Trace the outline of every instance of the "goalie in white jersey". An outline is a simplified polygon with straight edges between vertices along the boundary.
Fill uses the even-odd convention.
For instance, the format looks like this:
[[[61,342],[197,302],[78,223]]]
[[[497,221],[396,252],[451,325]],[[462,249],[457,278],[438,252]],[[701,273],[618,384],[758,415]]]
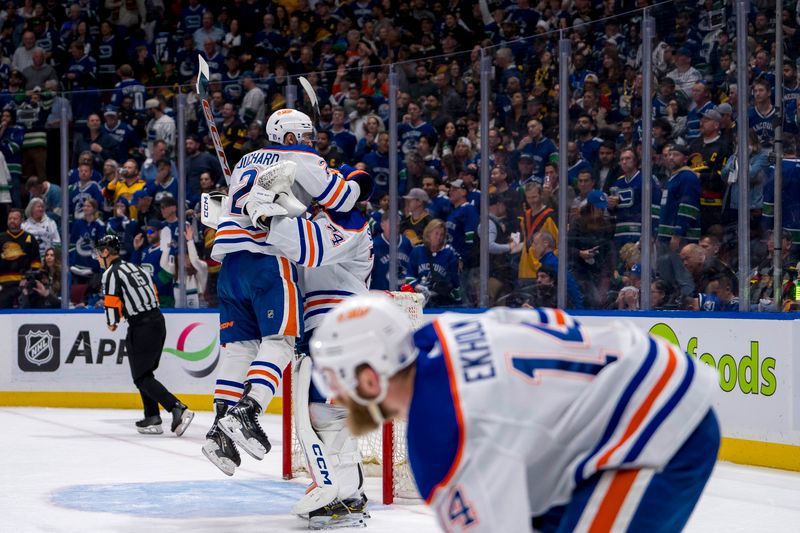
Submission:
[[[351,426],[359,432],[371,430],[386,418],[408,416],[408,459],[422,498],[435,509],[440,524],[445,531],[622,531],[675,532],[684,527],[714,467],[720,440],[719,428],[709,400],[717,378],[713,371],[671,345],[621,321],[602,327],[585,327],[558,309],[515,310],[499,308],[478,315],[447,313],[414,332],[407,317],[384,295],[371,294],[348,299],[326,316],[310,343],[317,379],[348,406]]]
[[[295,425],[298,439],[305,456],[313,483],[306,494],[293,508],[293,512],[308,519],[311,529],[350,527],[364,524],[366,497],[362,494],[363,476],[358,442],[346,428],[346,409],[322,396],[310,382],[311,361],[308,355],[308,340],[325,315],[346,298],[367,293],[373,265],[373,244],[367,220],[357,208],[347,213],[319,210],[312,219],[276,217],[271,220],[267,243],[277,248],[299,266],[300,284],[304,297],[304,334],[297,346],[298,357],[293,368],[293,398]],[[361,175],[362,196],[369,176],[365,171],[342,165],[339,170],[348,182]]]

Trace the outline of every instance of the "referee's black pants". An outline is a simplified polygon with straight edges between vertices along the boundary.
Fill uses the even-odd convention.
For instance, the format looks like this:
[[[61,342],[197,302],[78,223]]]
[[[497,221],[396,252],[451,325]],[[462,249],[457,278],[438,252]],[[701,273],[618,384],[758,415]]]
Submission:
[[[126,347],[134,383],[139,390],[144,405],[144,417],[159,416],[159,403],[169,412],[179,400],[171,393],[154,376],[154,372],[158,367],[166,335],[165,320],[160,310],[156,309],[129,319],[129,326],[126,339]]]

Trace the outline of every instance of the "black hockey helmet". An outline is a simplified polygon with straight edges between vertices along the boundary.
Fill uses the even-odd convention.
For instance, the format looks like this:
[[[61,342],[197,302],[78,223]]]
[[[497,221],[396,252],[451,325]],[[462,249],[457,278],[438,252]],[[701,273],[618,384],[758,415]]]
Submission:
[[[95,246],[95,251],[99,253],[104,249],[109,251],[113,255],[119,255],[121,248],[121,243],[117,235],[110,234],[102,237],[96,241]]]

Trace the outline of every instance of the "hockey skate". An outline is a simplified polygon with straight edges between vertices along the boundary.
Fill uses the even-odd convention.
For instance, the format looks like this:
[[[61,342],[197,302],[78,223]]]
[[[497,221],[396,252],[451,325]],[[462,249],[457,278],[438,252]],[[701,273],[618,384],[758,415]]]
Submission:
[[[158,416],[149,416],[151,417],[146,417],[140,420],[135,423],[137,430],[140,434],[162,434],[163,432],[161,424],[162,424],[162,419]]]
[[[237,404],[228,410],[227,414],[218,421],[219,428],[239,446],[255,459],[260,460],[270,451],[271,445],[267,436],[259,425],[259,417],[262,411],[261,407],[255,400],[248,396],[250,389],[250,384],[245,382],[244,394]]]
[[[348,528],[366,527],[365,516],[363,508],[366,504],[366,499],[358,499],[358,501],[363,501],[362,511],[357,511],[351,508],[340,500],[337,500],[321,508],[309,513],[309,529],[316,530]]]
[[[227,405],[223,402],[219,400],[215,402],[216,417],[214,423],[209,431],[206,435],[206,440],[202,448],[202,451],[206,458],[211,462],[225,474],[229,476],[233,475],[236,467],[240,466],[241,462],[241,457],[232,440],[219,429],[218,424],[219,419],[225,415],[227,411]]]
[[[179,437],[184,433],[190,424],[194,417],[194,412],[188,409],[188,407],[180,402],[177,402],[171,411],[173,419],[171,426],[171,431],[175,433]]]

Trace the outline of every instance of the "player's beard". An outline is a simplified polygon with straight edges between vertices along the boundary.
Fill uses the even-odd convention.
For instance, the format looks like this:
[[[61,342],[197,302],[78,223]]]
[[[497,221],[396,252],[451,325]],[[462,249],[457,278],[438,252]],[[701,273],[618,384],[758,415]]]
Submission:
[[[367,408],[349,398],[345,398],[340,397],[335,401],[347,407],[348,414],[348,426],[351,432],[355,436],[361,436],[376,430],[379,428],[379,425],[374,419]]]

